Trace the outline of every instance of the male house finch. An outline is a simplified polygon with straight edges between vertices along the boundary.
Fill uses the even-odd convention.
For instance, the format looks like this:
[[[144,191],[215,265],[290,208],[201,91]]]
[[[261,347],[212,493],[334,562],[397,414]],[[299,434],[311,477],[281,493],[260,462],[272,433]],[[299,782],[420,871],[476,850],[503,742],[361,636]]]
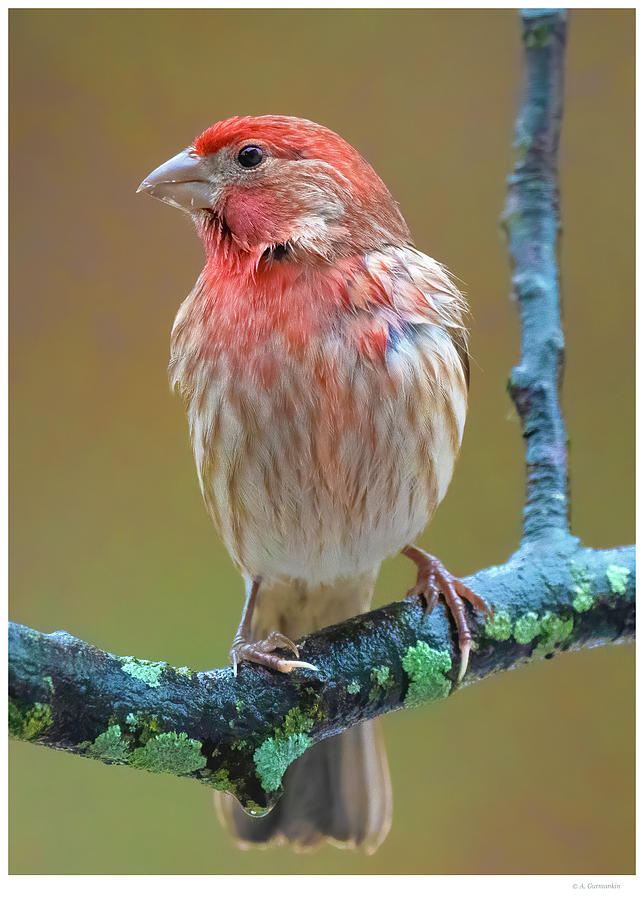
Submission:
[[[464,299],[441,264],[415,250],[407,225],[384,183],[357,151],[331,130],[306,120],[282,116],[235,117],[207,128],[191,146],[152,172],[138,189],[190,213],[205,247],[206,263],[191,293],[181,306],[172,331],[170,376],[185,401],[201,490],[213,521],[246,584],[246,603],[230,655],[234,669],[244,660],[285,672],[310,665],[300,659],[295,640],[310,632],[368,610],[382,559],[401,551],[416,563],[419,575],[411,595],[423,597],[430,611],[442,594],[456,623],[464,674],[471,644],[462,597],[484,611],[486,606],[433,557],[410,545],[430,520],[446,492],[462,438],[469,376]],[[228,794],[220,803],[225,819],[243,845],[285,840],[305,848],[324,840],[374,851],[388,833],[393,802],[385,753],[377,722],[368,722],[312,747],[287,770],[284,796],[265,818],[249,818]],[[291,652],[295,660],[275,653],[278,648]]]

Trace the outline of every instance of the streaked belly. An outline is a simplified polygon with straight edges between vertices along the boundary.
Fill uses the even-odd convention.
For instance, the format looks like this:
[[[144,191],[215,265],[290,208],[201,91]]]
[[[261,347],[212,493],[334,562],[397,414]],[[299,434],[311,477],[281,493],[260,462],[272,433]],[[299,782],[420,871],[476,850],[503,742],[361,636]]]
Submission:
[[[399,551],[423,530],[447,490],[462,435],[466,404],[465,385],[455,369],[453,379],[448,368],[439,371],[420,353],[385,371],[356,359],[315,366],[308,360],[281,365],[269,385],[256,378],[234,378],[224,360],[214,367],[190,401],[188,411],[193,447],[205,502],[231,556],[245,574],[266,579],[301,578],[311,584],[330,583],[339,578],[373,571],[383,559]]]

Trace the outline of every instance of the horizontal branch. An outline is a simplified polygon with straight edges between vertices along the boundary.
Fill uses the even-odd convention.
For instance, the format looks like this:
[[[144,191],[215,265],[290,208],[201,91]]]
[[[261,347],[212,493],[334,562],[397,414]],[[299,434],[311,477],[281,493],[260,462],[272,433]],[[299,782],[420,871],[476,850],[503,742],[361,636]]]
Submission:
[[[11,622],[9,632],[10,731],[15,737],[115,764],[192,777],[214,788],[230,791],[252,812],[276,802],[284,769],[311,744],[365,720],[397,708],[445,698],[455,691],[459,657],[453,629],[441,606],[428,616],[416,602],[396,603],[326,629],[301,641],[302,658],[318,666],[318,673],[300,669],[289,676],[243,664],[236,680],[230,668],[202,673],[107,653],[61,631],[47,635]],[[564,536],[558,541],[520,550],[501,566],[485,569],[464,581],[496,609],[490,622],[472,618],[475,646],[463,686],[524,661],[549,658],[556,652],[631,638],[634,632],[635,552],[633,547],[599,550],[583,548],[575,538]]]

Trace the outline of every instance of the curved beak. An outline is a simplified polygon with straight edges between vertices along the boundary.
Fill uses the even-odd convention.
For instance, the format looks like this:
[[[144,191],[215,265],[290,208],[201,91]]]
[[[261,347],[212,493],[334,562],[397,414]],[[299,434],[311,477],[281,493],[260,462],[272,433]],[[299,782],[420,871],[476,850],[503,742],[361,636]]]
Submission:
[[[211,208],[213,204],[213,187],[208,178],[204,160],[188,148],[161,165],[148,175],[138,187],[137,192],[145,192],[164,202],[189,212]]]

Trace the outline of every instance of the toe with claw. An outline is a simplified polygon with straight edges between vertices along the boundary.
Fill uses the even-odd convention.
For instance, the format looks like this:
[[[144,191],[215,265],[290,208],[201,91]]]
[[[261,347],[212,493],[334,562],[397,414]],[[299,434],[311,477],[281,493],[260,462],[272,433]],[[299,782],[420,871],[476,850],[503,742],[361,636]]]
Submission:
[[[317,671],[317,666],[299,660],[299,650],[296,644],[290,638],[276,631],[270,633],[266,638],[255,641],[251,640],[253,615],[261,582],[261,578],[256,578],[248,582],[246,602],[244,608],[241,621],[230,651],[230,660],[236,677],[239,664],[243,661],[252,662],[283,673],[289,673],[298,668],[308,669]],[[273,652],[278,649],[283,649],[291,652],[296,656],[295,660],[286,659]]]
[[[230,652],[230,657],[234,673],[236,676],[239,663],[243,661],[253,662],[280,672],[289,673],[297,668],[303,668],[317,670],[316,666],[299,660],[299,650],[296,644],[289,638],[278,632],[272,632],[267,638],[253,642],[249,642],[242,636],[236,637]],[[289,650],[296,656],[295,660],[286,659],[274,653],[277,649]]]
[[[401,552],[417,565],[417,578],[416,585],[407,595],[409,599],[421,599],[425,601],[427,613],[431,613],[441,596],[451,614],[456,626],[461,659],[458,677],[458,681],[462,680],[467,670],[472,641],[472,637],[465,614],[465,601],[469,602],[473,608],[487,617],[491,616],[491,611],[483,599],[473,592],[457,578],[451,574],[437,558],[416,547],[408,546]]]

